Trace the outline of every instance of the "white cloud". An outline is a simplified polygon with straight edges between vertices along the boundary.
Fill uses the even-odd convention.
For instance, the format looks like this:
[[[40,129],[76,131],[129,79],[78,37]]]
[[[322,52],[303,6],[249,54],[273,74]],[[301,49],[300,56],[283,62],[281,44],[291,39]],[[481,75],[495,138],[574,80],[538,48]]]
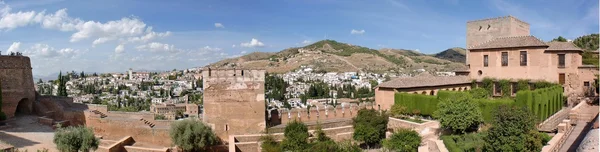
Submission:
[[[237,46],[234,44],[233,43],[232,48],[235,48]]]
[[[352,34],[356,34],[361,35],[365,33],[365,30],[358,30],[352,29],[350,33]]]
[[[173,45],[155,42],[154,42],[138,46],[135,48],[141,51],[159,52],[178,52],[182,50],[180,50],[175,48],[175,46]]]
[[[264,43],[263,43],[258,40],[254,38],[251,38],[253,39],[249,42],[241,43],[240,46],[245,47],[263,47],[264,45]]]
[[[124,45],[123,44],[119,44],[115,49],[115,53],[119,54],[124,52],[125,50]]]
[[[240,54],[246,54],[248,52],[246,51],[241,51]]]
[[[214,26],[217,28],[225,28],[223,24],[221,23],[214,23]]]
[[[93,39],[92,46],[102,44],[110,41],[119,40],[132,43],[141,42],[145,43],[156,38],[169,36],[171,32],[158,33],[153,31],[151,26],[147,26],[143,21],[135,17],[124,17],[119,20],[108,21],[104,23],[93,21],[85,21],[78,18],[70,17],[67,13],[67,9],[61,9],[52,14],[48,14],[44,11],[38,12],[34,11],[22,12],[12,12],[10,6],[6,5],[2,2],[0,2],[0,30],[11,30],[20,27],[37,24],[46,29],[52,29],[67,32],[75,32],[71,35],[70,42],[76,42],[88,39]]]
[[[58,50],[52,47],[47,44],[41,44],[39,43],[34,45],[28,49],[24,51],[24,55],[31,56],[29,57],[35,58],[39,57],[40,58],[55,58],[60,57],[69,58],[73,58],[83,53],[79,50],[74,49],[70,48],[66,48],[60,49]]]
[[[220,51],[223,49],[216,47],[214,47],[206,46],[202,48],[199,50],[206,51]]]
[[[7,53],[16,52],[18,52],[20,48],[21,44],[20,42],[13,42],[13,44],[8,48]]]
[[[309,40],[305,40],[301,43],[304,44],[308,44],[312,42]]]

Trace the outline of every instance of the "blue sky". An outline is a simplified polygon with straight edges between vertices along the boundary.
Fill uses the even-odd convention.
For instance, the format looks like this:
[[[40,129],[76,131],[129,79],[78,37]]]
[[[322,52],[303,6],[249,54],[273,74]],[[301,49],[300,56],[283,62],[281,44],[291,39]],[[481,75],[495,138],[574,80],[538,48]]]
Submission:
[[[273,0],[252,1],[248,0],[231,1],[223,0],[206,1],[196,0],[53,0],[5,0],[0,6],[0,49],[4,55],[9,51],[17,51],[31,57],[34,76],[44,76],[57,73],[58,71],[123,72],[129,68],[149,70],[158,70],[181,69],[201,66],[226,58],[238,56],[256,51],[276,52],[286,48],[306,45],[319,40],[330,39],[376,49],[385,48],[411,49],[426,53],[436,53],[452,47],[465,47],[465,36],[466,22],[470,20],[512,15],[531,24],[531,34],[546,41],[559,36],[574,39],[579,36],[598,32],[598,0],[530,0],[526,1],[514,0],[467,1],[463,0]]]

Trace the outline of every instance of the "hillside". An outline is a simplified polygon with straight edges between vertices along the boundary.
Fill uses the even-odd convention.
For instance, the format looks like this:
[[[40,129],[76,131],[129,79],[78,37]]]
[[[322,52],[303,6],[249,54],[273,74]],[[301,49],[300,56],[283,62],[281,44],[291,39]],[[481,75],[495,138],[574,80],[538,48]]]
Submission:
[[[583,64],[594,65],[600,65],[598,57],[593,55],[594,53],[590,52],[593,51],[598,51],[599,47],[598,43],[600,39],[598,34],[591,34],[589,35],[585,35],[577,38],[572,42],[576,45],[584,50],[584,52],[582,55]]]
[[[466,67],[461,63],[457,63],[447,60],[434,57],[436,56],[423,54],[415,51],[398,49],[388,49],[376,50],[365,47],[343,43],[332,40],[323,40],[303,47],[291,48],[286,49],[279,52],[268,53],[264,52],[255,52],[236,58],[227,59],[208,65],[210,67],[231,67],[254,68],[265,68],[268,72],[283,73],[297,69],[303,66],[308,66],[313,68],[319,72],[354,72],[359,71],[379,73],[394,72],[410,73],[417,69],[425,69],[429,71],[449,71],[459,69],[463,69]]]
[[[436,54],[434,56],[437,58],[443,59],[455,62],[464,63],[466,62],[466,51],[464,48],[454,47],[456,48],[451,48]]]

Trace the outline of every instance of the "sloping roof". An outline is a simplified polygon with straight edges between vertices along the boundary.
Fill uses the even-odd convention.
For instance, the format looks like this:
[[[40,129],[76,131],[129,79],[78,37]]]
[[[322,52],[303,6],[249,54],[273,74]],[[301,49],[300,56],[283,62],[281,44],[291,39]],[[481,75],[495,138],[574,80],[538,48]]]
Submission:
[[[407,77],[397,78],[383,83],[378,85],[377,87],[388,88],[407,88],[422,87],[439,86],[448,85],[461,84],[470,83],[471,79],[467,76],[445,76],[443,77],[433,76],[429,74],[423,74],[413,77]]]
[[[553,41],[546,43],[550,46],[545,50],[550,51],[582,51],[582,49],[578,47],[571,42],[563,42]]]
[[[472,50],[477,49],[487,49],[502,48],[506,48],[527,47],[537,47],[535,46],[544,47],[548,47],[548,45],[539,39],[533,36],[516,36],[514,37],[504,37],[496,38],[492,40],[473,46],[472,46],[468,49]]]

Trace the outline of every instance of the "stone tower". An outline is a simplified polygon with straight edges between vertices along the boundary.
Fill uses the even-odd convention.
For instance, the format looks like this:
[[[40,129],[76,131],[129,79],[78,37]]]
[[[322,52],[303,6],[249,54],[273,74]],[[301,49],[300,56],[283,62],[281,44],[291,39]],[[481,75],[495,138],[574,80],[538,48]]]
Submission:
[[[210,125],[218,136],[224,141],[227,141],[230,135],[255,134],[260,133],[266,129],[265,113],[265,70],[217,69],[209,69],[203,71],[204,105],[204,110],[203,121]]]
[[[32,70],[30,60],[30,58],[25,56],[12,56],[0,55],[0,87],[2,87],[2,110],[9,118],[14,116],[17,113],[29,114],[33,112],[32,109],[32,104],[35,99],[35,90],[32,75]]]
[[[485,19],[470,21],[467,22],[466,37],[466,45],[467,51],[471,47],[499,37],[524,36],[530,35],[530,25],[527,23],[516,18],[512,16],[504,16],[506,17],[501,17]],[[468,64],[468,54],[466,58]]]

